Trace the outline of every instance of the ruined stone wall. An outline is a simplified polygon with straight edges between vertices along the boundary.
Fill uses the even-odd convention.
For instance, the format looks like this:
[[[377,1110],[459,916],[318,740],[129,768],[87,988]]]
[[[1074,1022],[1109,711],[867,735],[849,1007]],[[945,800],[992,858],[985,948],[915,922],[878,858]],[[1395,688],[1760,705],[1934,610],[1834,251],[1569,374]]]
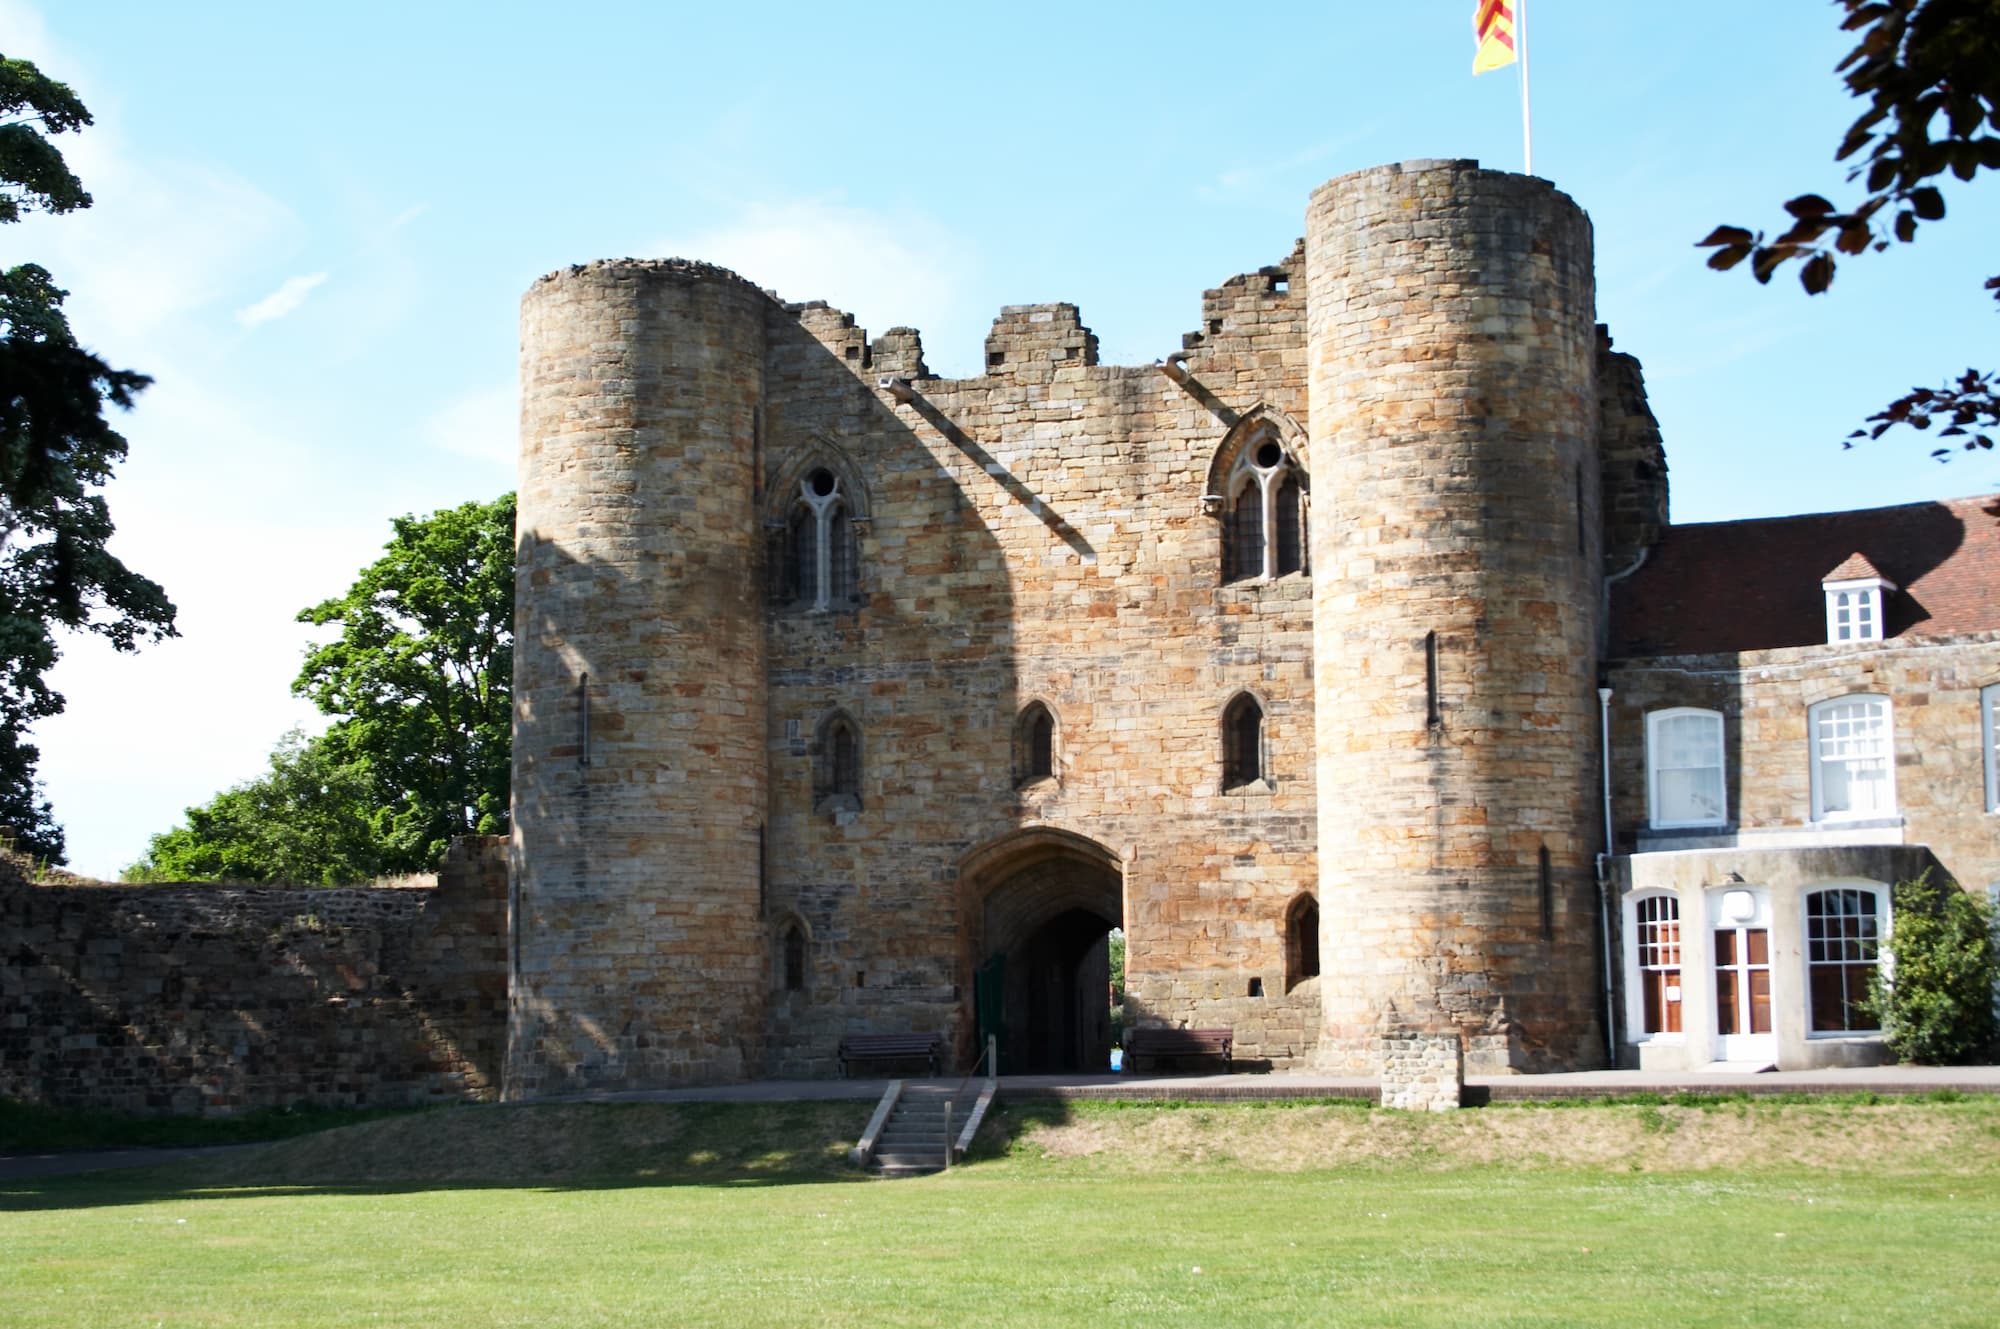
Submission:
[[[1669,487],[1665,451],[1659,426],[1647,402],[1641,366],[1634,356],[1613,351],[1609,332],[1600,325],[1597,359],[1601,440],[1600,444],[1604,574],[1611,578],[1625,572],[1664,535],[1668,527]]]
[[[1319,493],[1313,530],[1323,954],[1323,1065],[1364,1070],[1377,1060],[1376,1023],[1393,1006],[1423,1027],[1463,1031],[1474,1071],[1571,1068],[1601,1057],[1594,1015],[1594,668],[1600,611],[1597,355],[1589,220],[1546,182],[1454,162],[1413,162],[1337,178],[1313,193],[1307,226],[1312,460]]]
[[[435,888],[339,889],[222,886],[44,886],[27,883],[10,863],[0,868],[0,1096],[56,1105],[143,1111],[226,1113],[305,1102],[344,1106],[407,1105],[492,1097],[498,1088],[506,1019],[504,840],[456,841]]]
[[[1108,852],[1122,881],[1108,908],[1127,931],[1129,1021],[1234,1025],[1239,1056],[1289,1065],[1309,1051],[1317,1027],[1313,984],[1286,993],[1283,918],[1294,897],[1313,888],[1309,586],[1303,574],[1223,585],[1220,519],[1204,502],[1219,451],[1261,429],[1303,454],[1303,300],[1293,256],[1206,294],[1181,386],[1153,368],[1103,367],[1073,305],[1010,306],[993,327],[984,375],[962,381],[922,377],[921,349],[906,330],[870,344],[843,314],[812,304],[770,322],[764,524],[781,523],[799,473],[820,459],[865,493],[860,603],[827,614],[776,604],[769,615],[771,801],[768,944],[795,918],[812,938],[808,990],[773,994],[773,1071],[826,1073],[844,1031],[937,1028],[968,1050],[973,971],[1008,939],[988,916],[996,897],[1032,893],[1049,905],[1102,899],[1095,867],[1065,860],[1079,879],[1067,892],[1036,886],[1029,839],[1012,855],[1009,838],[1067,831]],[[854,718],[862,734],[863,788],[858,809],[815,808],[815,732],[834,710]],[[1229,793],[1221,789],[1221,711],[1243,689],[1255,693],[1265,712],[1267,783]],[[1015,721],[1035,700],[1056,717],[1054,778],[1016,781]],[[909,402],[875,386],[878,375],[914,374]]]
[[[1620,852],[1630,853],[1644,834],[1649,848],[1700,847],[1722,834],[1738,836],[1745,847],[1776,846],[1769,834],[1787,835],[1799,844],[1829,833],[1928,846],[1963,886],[1982,890],[2000,880],[2000,818],[1987,811],[1980,708],[1981,688],[2000,682],[2000,634],[1984,634],[1946,643],[1918,638],[1701,656],[1664,657],[1616,662],[1610,668],[1614,808]],[[1813,825],[1808,708],[1819,702],[1860,692],[1888,696],[1896,748],[1896,802],[1903,825],[1856,832],[1836,822]],[[1723,716],[1729,826],[1721,832],[1700,828],[1662,834],[1649,831],[1645,715],[1675,705],[1715,710]]]

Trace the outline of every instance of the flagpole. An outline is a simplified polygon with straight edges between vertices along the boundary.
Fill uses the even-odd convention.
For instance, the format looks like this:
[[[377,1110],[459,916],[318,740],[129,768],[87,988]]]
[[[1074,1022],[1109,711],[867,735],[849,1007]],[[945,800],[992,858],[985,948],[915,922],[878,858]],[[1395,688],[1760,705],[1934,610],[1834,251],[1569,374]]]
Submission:
[[[1528,0],[1515,0],[1515,26],[1518,45],[1520,67],[1524,145],[1524,174],[1533,176],[1529,75],[1528,33],[1525,13]]]

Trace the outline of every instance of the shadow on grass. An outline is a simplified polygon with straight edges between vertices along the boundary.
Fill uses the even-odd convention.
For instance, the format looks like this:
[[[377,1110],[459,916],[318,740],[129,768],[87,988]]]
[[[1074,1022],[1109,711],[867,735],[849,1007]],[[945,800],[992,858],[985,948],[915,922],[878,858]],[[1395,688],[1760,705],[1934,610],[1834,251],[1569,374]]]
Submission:
[[[847,1164],[846,1153],[863,1129],[873,1104],[850,1100],[772,1104],[696,1103],[635,1103],[580,1105],[478,1105],[402,1115],[160,1166],[0,1181],[0,1211],[21,1212],[143,1204],[165,1201],[323,1194],[387,1195],[444,1190],[602,1190],[672,1186],[737,1187],[838,1184],[877,1180]]]

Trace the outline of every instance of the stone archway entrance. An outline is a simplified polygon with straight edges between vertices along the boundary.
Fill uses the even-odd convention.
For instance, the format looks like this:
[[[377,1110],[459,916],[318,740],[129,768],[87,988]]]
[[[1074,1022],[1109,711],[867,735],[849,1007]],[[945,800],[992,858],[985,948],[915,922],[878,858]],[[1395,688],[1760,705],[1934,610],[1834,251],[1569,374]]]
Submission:
[[[1045,829],[1018,833],[974,855],[966,865],[976,942],[980,1022],[999,1037],[1001,1070],[1009,1074],[1107,1070],[1110,1050],[1108,933],[1123,923],[1122,874],[1116,855],[1083,836]]]

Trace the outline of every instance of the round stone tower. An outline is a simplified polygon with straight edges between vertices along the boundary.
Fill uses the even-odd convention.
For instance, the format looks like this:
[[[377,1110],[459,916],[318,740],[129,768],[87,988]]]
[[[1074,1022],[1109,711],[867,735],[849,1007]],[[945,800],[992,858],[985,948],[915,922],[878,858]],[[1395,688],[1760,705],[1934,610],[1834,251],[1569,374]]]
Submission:
[[[1542,180],[1478,169],[1475,162],[1418,161],[1338,177],[1314,191],[1307,216],[1308,337],[1323,1028],[1318,1060],[1328,1068],[1367,1072],[1390,1026],[1463,1034],[1468,1071],[1563,1069],[1603,1063],[1597,1023],[1595,665],[1599,611],[1594,297],[1590,222],[1576,204]]]
[[[755,472],[768,296],[730,272],[697,263],[619,261],[572,268],[540,279],[523,298],[514,696],[511,1004],[504,1093],[512,1099],[591,1088],[663,1086],[738,1079],[761,1064],[765,951],[760,927],[760,851],[767,797],[765,669]]]

